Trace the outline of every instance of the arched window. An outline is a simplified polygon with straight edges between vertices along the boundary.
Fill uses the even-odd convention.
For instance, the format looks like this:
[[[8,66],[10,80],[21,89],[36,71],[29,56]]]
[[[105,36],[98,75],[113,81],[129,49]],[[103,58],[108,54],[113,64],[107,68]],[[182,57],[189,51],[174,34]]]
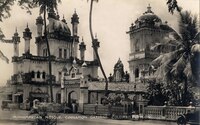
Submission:
[[[71,78],[75,78],[75,73],[72,73]]]
[[[64,57],[66,60],[67,56],[67,51],[68,50],[64,49]]]
[[[58,81],[61,82],[62,72],[58,72]]]
[[[38,70],[37,74],[37,78],[40,78],[40,72]]]
[[[33,70],[31,73],[31,78],[35,78],[35,72]]]
[[[140,49],[139,43],[139,39],[137,39],[135,43],[135,52],[138,52]]]
[[[59,48],[59,58],[62,58],[62,50],[63,49]]]
[[[135,70],[135,78],[138,78],[139,76],[139,69],[137,67]]]
[[[46,73],[44,71],[42,74],[42,78],[45,79]]]

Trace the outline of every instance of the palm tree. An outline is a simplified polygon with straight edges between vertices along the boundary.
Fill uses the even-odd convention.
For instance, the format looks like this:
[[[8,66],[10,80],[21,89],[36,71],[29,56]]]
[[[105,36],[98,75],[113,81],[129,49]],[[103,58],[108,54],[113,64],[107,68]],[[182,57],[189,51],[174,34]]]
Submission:
[[[105,86],[106,95],[105,93],[106,97],[108,93],[107,94],[108,86],[108,81],[104,70],[101,62],[100,57],[98,53],[97,48],[94,43],[94,37],[92,29],[92,17],[93,3],[94,1],[98,2],[98,0],[91,0],[90,6],[89,19],[89,25],[90,33],[92,41],[93,48],[95,53],[97,57],[97,60],[100,66],[100,68],[104,77],[106,85]]]
[[[179,36],[178,33],[175,33],[176,43],[177,47],[176,50],[171,52],[160,55],[159,57],[154,60],[153,60],[152,64],[156,67],[158,67],[156,72],[156,76],[164,79],[168,83],[173,83],[173,81],[179,82],[183,82],[184,84],[184,93],[182,98],[183,104],[184,105],[188,104],[187,99],[188,89],[188,81],[194,80],[196,81],[200,78],[196,77],[198,76],[194,70],[194,66],[192,62],[192,61],[195,57],[191,50],[196,43],[195,41],[197,37],[197,31],[198,33],[197,26],[197,17],[192,15],[191,12],[186,11],[180,12],[179,27]],[[162,45],[160,44],[159,46],[164,46],[164,44]]]
[[[20,2],[19,0],[19,5],[22,6],[24,5],[25,8],[29,10],[29,9],[40,6],[40,14],[44,13],[43,14],[44,22],[44,36],[47,46],[48,55],[49,69],[49,76],[50,92],[51,102],[55,101],[53,99],[52,79],[52,69],[51,58],[51,54],[50,50],[49,43],[47,36],[47,31],[46,14],[47,12],[51,12],[55,10],[53,9],[57,10],[57,4],[61,2],[61,0],[35,0],[31,1],[21,0]],[[28,6],[28,7],[26,6],[27,4]]]

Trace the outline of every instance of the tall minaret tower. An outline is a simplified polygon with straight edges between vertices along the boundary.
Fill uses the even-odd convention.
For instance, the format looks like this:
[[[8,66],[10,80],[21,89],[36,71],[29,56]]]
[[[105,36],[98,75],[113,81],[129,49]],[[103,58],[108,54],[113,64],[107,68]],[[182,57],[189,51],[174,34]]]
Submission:
[[[93,47],[92,45],[93,49],[93,59],[96,60],[97,60],[97,55],[96,57],[95,49],[96,49],[98,53],[98,48],[101,46],[99,45],[100,43],[97,38],[97,36],[95,36],[95,38],[93,42]]]
[[[14,45],[14,57],[18,57],[19,55],[19,50],[20,36],[19,38],[17,30],[16,28],[16,33],[15,31],[13,38],[12,36],[12,40]]]
[[[17,60],[16,62],[15,57],[18,57],[19,55],[19,49],[20,37],[18,35],[17,28],[16,30],[13,37],[12,38],[13,43],[14,47],[14,56],[12,61],[13,63],[13,74],[17,74],[18,69],[17,66],[18,68],[17,64]]]
[[[38,37],[42,36],[43,26],[43,20],[41,15],[36,19],[37,31],[37,35]]]
[[[30,30],[28,26],[28,23],[27,25],[27,29],[26,27],[25,32],[23,32],[23,37],[25,41],[25,48],[24,53],[26,54],[30,54],[30,39],[32,39],[32,32],[30,32]]]
[[[77,57],[78,42],[79,42],[78,30],[79,18],[76,12],[76,10],[72,16],[71,20],[73,37],[73,56],[76,57]]]
[[[80,54],[80,59],[84,61],[85,59],[85,54],[86,46],[82,38],[82,41],[79,46]]]

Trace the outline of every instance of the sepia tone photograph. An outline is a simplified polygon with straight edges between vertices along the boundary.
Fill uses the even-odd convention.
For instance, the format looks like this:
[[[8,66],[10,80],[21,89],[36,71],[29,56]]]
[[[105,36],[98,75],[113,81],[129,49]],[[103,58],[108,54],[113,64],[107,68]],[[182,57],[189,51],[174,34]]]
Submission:
[[[0,107],[0,125],[103,125],[200,125],[200,16],[200,0],[0,0]]]

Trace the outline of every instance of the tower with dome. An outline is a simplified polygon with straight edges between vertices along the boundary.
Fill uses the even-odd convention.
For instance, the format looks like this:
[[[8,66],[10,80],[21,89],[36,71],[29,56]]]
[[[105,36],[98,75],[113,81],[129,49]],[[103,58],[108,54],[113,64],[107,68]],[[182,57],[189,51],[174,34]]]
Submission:
[[[147,85],[145,80],[150,78],[153,77],[155,71],[153,67],[149,64],[162,53],[164,53],[172,51],[176,47],[172,45],[168,45],[170,47],[162,48],[159,50],[154,49],[154,46],[158,44],[166,42],[166,40],[170,40],[170,36],[174,33],[174,31],[167,23],[167,21],[163,22],[152,10],[151,6],[149,5],[146,10],[141,16],[136,19],[134,23],[132,23],[129,29],[128,33],[130,37],[130,48],[129,61],[130,78],[130,82],[134,84],[136,91],[145,91],[145,86]]]

